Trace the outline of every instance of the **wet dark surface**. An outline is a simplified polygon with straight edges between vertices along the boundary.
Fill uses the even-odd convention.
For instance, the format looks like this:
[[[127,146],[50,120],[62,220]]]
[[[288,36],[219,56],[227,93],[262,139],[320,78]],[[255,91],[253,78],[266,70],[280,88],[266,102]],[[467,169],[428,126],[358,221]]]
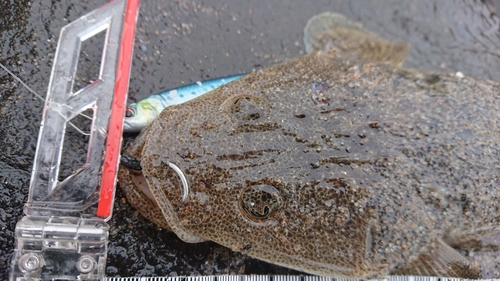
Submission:
[[[142,1],[136,38],[129,99],[140,99],[152,93],[200,80],[241,73],[280,62],[303,53],[302,30],[308,18],[322,11],[334,11],[342,13],[352,20],[363,22],[367,28],[389,39],[397,39],[411,43],[412,48],[405,66],[438,71],[458,71],[478,77],[500,81],[500,23],[496,14],[500,7],[494,1],[376,1],[316,1],[309,3],[298,1],[277,1],[273,2],[249,1],[233,4],[212,0],[204,2],[184,1]],[[182,243],[172,234],[161,230],[137,215],[118,189],[111,227],[107,274],[113,276],[190,275],[228,273],[287,273],[287,270],[250,259],[211,243],[193,244]],[[29,181],[43,107],[43,103],[2,71],[0,72],[0,281],[7,278],[13,249],[15,224],[22,217],[22,208],[28,193]],[[20,77],[37,92],[45,96],[60,28],[106,2],[100,1],[69,3],[65,1],[11,1],[0,3],[0,61]],[[72,131],[70,140],[78,144],[68,156],[68,166],[80,164],[71,162],[81,153],[84,137]],[[93,77],[91,70],[82,74],[78,81],[82,86]],[[95,56],[99,49],[90,47],[86,50],[89,56]],[[494,271],[498,263],[490,265]]]

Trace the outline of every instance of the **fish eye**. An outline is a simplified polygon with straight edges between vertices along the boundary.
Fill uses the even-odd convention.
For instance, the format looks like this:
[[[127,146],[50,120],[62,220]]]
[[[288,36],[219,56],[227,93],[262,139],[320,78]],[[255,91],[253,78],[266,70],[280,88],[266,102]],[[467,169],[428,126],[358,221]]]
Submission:
[[[256,217],[262,218],[267,216],[269,213],[269,206],[265,205],[267,206],[264,206],[263,214],[262,212],[261,214],[258,210],[254,209],[251,210],[251,214]]]
[[[133,117],[135,114],[134,110],[130,108],[126,108],[125,117],[128,118]]]
[[[239,96],[230,97],[224,104],[228,112],[239,121],[248,122],[254,121],[258,119],[265,117],[269,109],[266,100],[260,97],[255,96],[251,95],[237,95]]]
[[[242,212],[245,217],[252,221],[262,221],[266,220],[272,216],[275,212],[281,208],[282,203],[282,199],[279,191],[274,186],[270,185],[263,184],[261,185],[252,185],[247,187],[242,190],[239,200],[240,208]]]
[[[240,102],[241,98],[240,99],[239,97],[235,99],[233,103],[235,105],[236,105]],[[248,102],[250,102],[252,100],[249,96],[245,96],[244,99]]]

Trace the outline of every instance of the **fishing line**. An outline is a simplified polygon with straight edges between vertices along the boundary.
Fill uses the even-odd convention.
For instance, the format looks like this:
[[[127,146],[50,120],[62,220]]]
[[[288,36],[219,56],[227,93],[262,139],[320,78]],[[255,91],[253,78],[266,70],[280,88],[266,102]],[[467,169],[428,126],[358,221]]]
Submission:
[[[9,74],[17,81],[27,89],[38,98],[43,101],[45,101],[45,100],[42,96],[37,93],[30,87],[25,83],[18,77],[13,73],[6,67],[1,63],[0,62],[0,67],[6,71]],[[86,133],[84,132],[71,122],[69,121],[67,122],[76,130],[80,133],[86,136],[89,136],[90,134],[91,133]],[[80,113],[78,114],[90,120],[92,120],[92,118],[82,113]]]

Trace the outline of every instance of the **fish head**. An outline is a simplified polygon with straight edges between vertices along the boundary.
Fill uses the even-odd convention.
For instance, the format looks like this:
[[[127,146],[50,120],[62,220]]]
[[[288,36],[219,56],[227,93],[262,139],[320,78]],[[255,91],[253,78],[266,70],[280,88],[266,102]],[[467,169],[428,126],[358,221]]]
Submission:
[[[123,127],[123,132],[140,132],[144,128],[151,124],[159,115],[163,107],[161,101],[156,96],[152,96],[136,103],[132,103],[127,105],[125,115]]]
[[[374,207],[370,205],[368,187],[372,179],[361,169],[351,168],[364,162],[377,161],[381,149],[366,153],[366,143],[360,142],[372,139],[369,131],[349,144],[349,152],[344,148],[339,149],[347,138],[341,130],[372,130],[364,123],[358,127],[340,117],[330,122],[324,120],[325,112],[337,106],[331,97],[335,90],[325,76],[318,76],[326,65],[308,75],[292,79],[283,73],[282,66],[256,72],[191,101],[165,109],[148,130],[140,158],[143,174],[151,201],[160,209],[169,228],[185,241],[209,240],[266,261],[317,274],[333,276],[368,276],[383,269],[385,265],[369,263],[372,250],[371,236],[376,218]],[[311,61],[302,59],[285,65],[289,71],[298,71]],[[335,140],[334,131],[340,132]]]

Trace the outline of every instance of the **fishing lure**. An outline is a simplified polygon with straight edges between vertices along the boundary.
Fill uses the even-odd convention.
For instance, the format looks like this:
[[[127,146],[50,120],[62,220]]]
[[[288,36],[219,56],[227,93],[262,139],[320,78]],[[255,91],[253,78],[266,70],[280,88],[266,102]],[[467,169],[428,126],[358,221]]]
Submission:
[[[164,91],[157,94],[151,95],[135,103],[127,105],[123,128],[123,132],[139,132],[153,122],[158,117],[162,110],[169,106],[180,104],[200,96],[210,91],[246,75],[247,74],[239,74],[226,77],[209,80],[202,82],[199,81],[195,83],[174,89]]]

